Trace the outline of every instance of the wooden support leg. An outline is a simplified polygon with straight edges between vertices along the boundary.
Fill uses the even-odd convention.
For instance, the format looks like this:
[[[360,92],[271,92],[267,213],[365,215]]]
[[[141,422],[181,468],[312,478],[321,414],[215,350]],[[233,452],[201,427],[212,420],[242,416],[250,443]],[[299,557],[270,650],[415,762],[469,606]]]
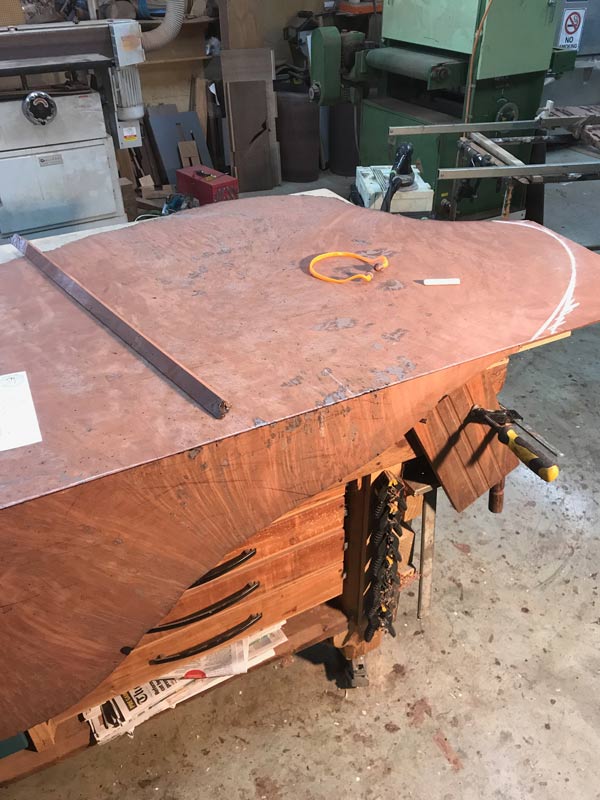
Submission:
[[[420,573],[417,614],[419,619],[424,618],[429,612],[431,603],[433,572],[437,496],[437,489],[434,489],[423,496],[423,506],[421,530],[420,561]]]
[[[499,483],[490,488],[488,505],[489,511],[493,513],[502,513],[504,505],[504,501],[505,479],[502,479]]]
[[[372,492],[371,480],[370,476],[365,476],[359,481],[354,481],[348,485],[346,493],[346,502],[347,514],[345,522],[346,544],[345,570],[346,574],[341,602],[341,608],[358,629],[364,624],[364,600],[368,579],[366,572],[369,558],[368,548],[369,530],[369,516]]]

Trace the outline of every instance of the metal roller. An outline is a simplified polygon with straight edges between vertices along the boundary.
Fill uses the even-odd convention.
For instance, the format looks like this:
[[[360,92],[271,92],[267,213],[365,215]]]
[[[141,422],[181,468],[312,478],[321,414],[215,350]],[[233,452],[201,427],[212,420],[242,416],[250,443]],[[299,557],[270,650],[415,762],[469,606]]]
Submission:
[[[449,58],[441,59],[439,54],[394,47],[385,47],[371,50],[366,57],[367,64],[372,68],[428,82],[428,84],[447,84],[449,80],[453,82],[462,80],[459,76],[466,70],[466,63],[463,59]]]

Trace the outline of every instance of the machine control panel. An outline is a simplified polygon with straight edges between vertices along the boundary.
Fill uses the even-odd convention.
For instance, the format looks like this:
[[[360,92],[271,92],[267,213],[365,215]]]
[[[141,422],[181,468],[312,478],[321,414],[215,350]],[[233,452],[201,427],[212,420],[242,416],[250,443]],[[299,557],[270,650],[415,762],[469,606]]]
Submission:
[[[32,91],[23,100],[22,107],[25,117],[34,124],[39,125],[45,125],[55,119],[57,112],[57,105],[50,95],[42,91]]]

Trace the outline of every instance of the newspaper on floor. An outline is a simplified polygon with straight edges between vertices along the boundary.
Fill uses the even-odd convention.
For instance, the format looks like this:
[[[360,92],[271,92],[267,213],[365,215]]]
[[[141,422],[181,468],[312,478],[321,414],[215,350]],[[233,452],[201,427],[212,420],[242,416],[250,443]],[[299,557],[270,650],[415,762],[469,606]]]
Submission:
[[[251,668],[275,656],[275,648],[288,640],[282,629],[284,621],[275,626],[247,637],[180,667],[172,668],[161,677],[116,696],[104,703],[91,709],[83,714],[90,726],[96,743],[105,743],[125,733],[131,734],[137,726],[153,716],[215,686],[233,676],[246,672]]]

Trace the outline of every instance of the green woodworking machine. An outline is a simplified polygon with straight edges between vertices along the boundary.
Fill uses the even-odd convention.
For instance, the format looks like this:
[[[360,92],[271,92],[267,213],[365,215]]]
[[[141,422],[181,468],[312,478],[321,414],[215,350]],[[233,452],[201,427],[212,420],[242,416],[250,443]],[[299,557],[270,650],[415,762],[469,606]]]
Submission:
[[[325,106],[350,101],[356,106],[360,129],[360,162],[364,165],[391,163],[395,146],[401,141],[389,142],[388,129],[395,126],[524,120],[536,117],[547,74],[558,75],[574,67],[576,52],[553,48],[561,5],[553,0],[384,0],[380,42],[371,42],[359,31],[340,31],[336,26],[322,27],[313,31],[311,45],[311,99]],[[435,189],[434,212],[441,217],[448,214],[450,183],[438,180],[438,168],[454,166],[457,158],[457,135],[431,134],[414,139],[415,158],[425,180]],[[456,203],[460,217],[489,216],[501,210],[505,191],[498,181],[463,181]],[[515,156],[528,163],[531,156],[531,144],[517,143],[513,150]],[[517,186],[511,208],[517,209],[524,204],[524,190]]]

